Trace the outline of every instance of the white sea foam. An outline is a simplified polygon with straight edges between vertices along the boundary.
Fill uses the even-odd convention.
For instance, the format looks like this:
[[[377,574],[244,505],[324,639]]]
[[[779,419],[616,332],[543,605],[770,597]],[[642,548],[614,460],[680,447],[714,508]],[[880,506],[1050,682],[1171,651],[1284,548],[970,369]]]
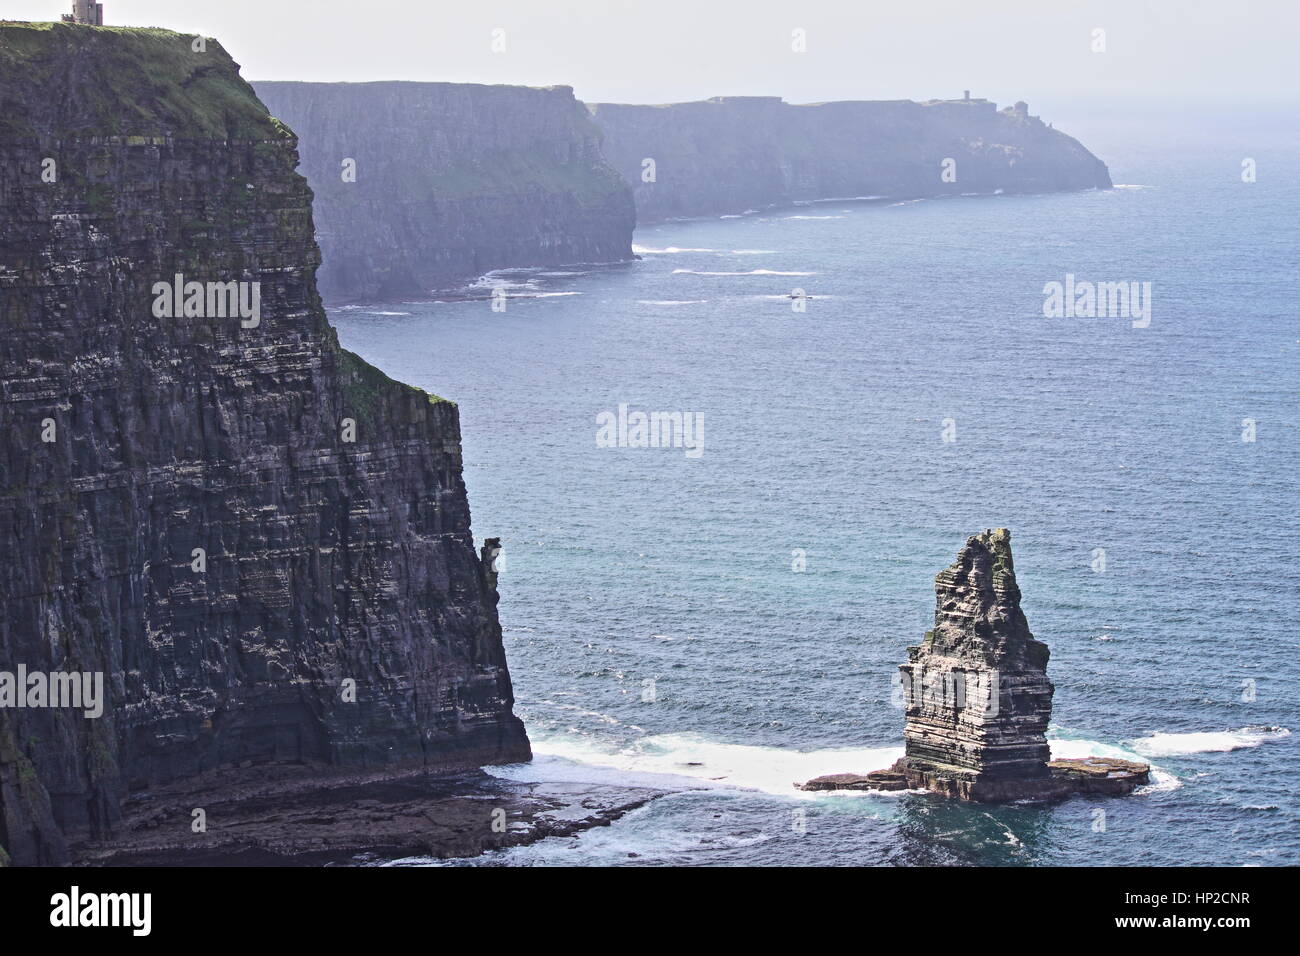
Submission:
[[[559,755],[540,749],[537,741],[533,741],[534,759],[529,763],[487,767],[483,768],[490,775],[503,779],[522,782],[573,783],[620,787],[640,787],[673,792],[694,789],[706,789],[709,785],[680,775],[638,771],[569,756]],[[573,753],[582,753],[582,748],[570,747],[565,749]]]
[[[827,197],[823,199],[799,201],[794,202],[793,204],[799,206],[833,203],[878,200],[888,198],[880,195],[863,195],[859,196]]]
[[[641,255],[666,255],[688,253],[709,253],[741,255],[752,255],[775,254],[776,250],[756,249],[746,249],[726,250],[698,247],[682,247],[670,246],[661,248],[640,245],[633,243],[632,248],[633,253]]]
[[[533,751],[537,758],[532,763],[487,769],[496,776],[521,781],[584,782],[675,790],[709,788],[745,789],[796,799],[822,799],[831,794],[799,791],[794,785],[824,774],[848,772],[861,773],[887,768],[905,753],[900,745],[865,748],[831,748],[808,751],[729,743],[690,733],[647,735],[622,748],[590,737],[553,736],[533,739]],[[1144,755],[1125,748],[1095,741],[1050,739],[1049,744],[1053,758],[1108,757],[1141,761]],[[1182,786],[1178,778],[1152,764],[1152,783],[1136,792],[1147,793],[1172,790]],[[860,797],[864,792],[842,791],[833,795]],[[864,795],[882,795],[872,790]]]
[[[673,270],[673,274],[690,274],[710,276],[735,276],[758,275],[789,276],[810,276],[818,274],[814,272],[792,271],[785,271],[761,269],[746,271],[710,271],[679,268]]]
[[[1003,823],[989,813],[983,815],[1003,831],[1005,844],[1015,847],[1022,847],[1023,843],[1012,830]]]
[[[634,254],[651,254],[655,255],[687,253],[712,253],[720,251],[710,248],[702,248],[680,247],[671,246],[664,248],[657,248],[639,245],[634,243],[631,248]]]
[[[579,776],[584,772],[576,766],[596,767],[617,771],[620,782],[680,789],[683,785],[736,788],[759,791],[777,796],[813,799],[816,795],[795,789],[795,784],[824,774],[842,772],[864,772],[888,767],[903,754],[902,746],[804,751],[718,742],[693,733],[645,736],[622,750],[611,750],[588,738],[555,737],[533,741],[533,753],[559,759],[547,765],[546,773],[562,772]],[[520,768],[492,768],[494,773],[506,771],[523,780],[531,779],[527,764]]]
[[[842,215],[790,215],[782,218],[789,220],[828,220],[841,219],[846,218]]]
[[[1281,739],[1290,735],[1290,729],[1279,727],[1246,727],[1238,730],[1230,731],[1190,733],[1157,733],[1128,742],[1134,751],[1143,756],[1150,757],[1175,756],[1202,753],[1222,752],[1255,747],[1266,742]]]
[[[494,273],[489,273],[473,281],[465,288],[472,289],[488,289],[492,290],[499,289],[510,290],[523,289],[528,290],[537,288],[536,280],[530,279],[519,281]]]

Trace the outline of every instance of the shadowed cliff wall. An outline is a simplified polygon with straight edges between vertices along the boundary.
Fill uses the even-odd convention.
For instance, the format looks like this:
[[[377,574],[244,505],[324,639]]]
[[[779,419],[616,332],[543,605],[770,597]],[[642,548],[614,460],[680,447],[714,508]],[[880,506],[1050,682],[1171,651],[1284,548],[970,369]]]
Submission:
[[[219,43],[195,53],[191,38],[159,30],[0,24],[0,671],[101,672],[108,700],[102,718],[66,708],[0,708],[0,862],[49,863],[67,859],[69,843],[110,830],[126,792],[236,764],[297,760],[326,768],[446,767],[528,759],[529,745],[513,703],[497,616],[495,580],[473,549],[456,405],[395,381],[339,347],[316,295],[311,193],[297,172],[296,137],[268,115]],[[181,273],[187,281],[260,282],[260,324],[218,317],[155,318],[153,285]],[[195,548],[206,551],[206,571],[193,570]],[[348,680],[356,682],[355,703],[342,693]]]

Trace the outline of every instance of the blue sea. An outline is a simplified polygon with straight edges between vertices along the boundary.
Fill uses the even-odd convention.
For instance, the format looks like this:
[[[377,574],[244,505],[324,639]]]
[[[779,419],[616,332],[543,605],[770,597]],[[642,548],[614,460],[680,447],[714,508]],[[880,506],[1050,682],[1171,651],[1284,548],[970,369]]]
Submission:
[[[1279,865],[1300,863],[1297,754],[1300,427],[1300,123],[1276,113],[1122,115],[1099,109],[1054,118],[1109,163],[1116,189],[1065,194],[839,201],[638,228],[638,262],[494,273],[460,295],[331,311],[344,344],[397,378],[459,402],[474,533],[504,539],[500,610],[518,705],[538,753],[533,764],[491,771],[514,780],[558,779],[657,785],[671,792],[606,828],[479,857],[470,864],[829,865]],[[952,562],[967,536],[989,527],[1009,527],[1029,626],[1050,648],[1055,697],[1051,743],[1057,755],[1108,754],[1151,762],[1153,785],[1125,799],[1078,798],[1050,806],[971,806],[920,793],[805,795],[791,785],[824,772],[881,769],[902,753],[903,714],[893,700],[896,668],[934,620],[933,576]],[[1074,281],[1151,283],[1151,319],[1044,317],[1046,283]],[[702,415],[702,455],[674,447],[599,447],[597,417],[620,408]],[[1244,158],[1255,159],[1257,182],[1241,181]],[[505,288],[505,311],[491,308],[494,288]]]

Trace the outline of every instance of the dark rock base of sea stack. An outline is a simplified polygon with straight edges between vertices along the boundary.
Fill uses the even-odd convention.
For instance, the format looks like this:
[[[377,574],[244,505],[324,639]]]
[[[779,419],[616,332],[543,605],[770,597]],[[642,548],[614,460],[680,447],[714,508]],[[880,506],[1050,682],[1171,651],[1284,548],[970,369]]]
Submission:
[[[961,799],[980,802],[1049,801],[1081,794],[1122,796],[1149,782],[1149,765],[1120,759],[1095,757],[1053,760],[1047,763],[1048,775],[1033,779],[989,779],[965,769],[918,764],[914,766],[905,756],[888,769],[869,772],[865,774],[843,773],[821,776],[796,786],[805,791],[859,790],[894,791],[910,789],[926,790]]]

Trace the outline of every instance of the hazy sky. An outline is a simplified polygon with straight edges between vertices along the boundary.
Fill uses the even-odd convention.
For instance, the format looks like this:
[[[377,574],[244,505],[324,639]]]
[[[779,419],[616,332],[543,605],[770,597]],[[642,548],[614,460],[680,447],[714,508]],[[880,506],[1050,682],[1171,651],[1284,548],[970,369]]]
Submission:
[[[587,101],[670,102],[726,94],[778,94],[792,101],[960,96],[963,88],[1006,104],[1022,97],[1038,108],[1045,101],[1122,99],[1239,102],[1300,99],[1297,38],[1300,34],[1300,1],[1271,0],[868,0],[464,0],[104,0],[109,24],[155,25],[217,37],[242,65],[246,79],[364,80],[399,79],[572,86]],[[4,18],[54,20],[71,5],[63,0],[0,0]],[[793,30],[806,30],[806,53],[792,51]],[[505,52],[492,52],[492,30],[504,29]],[[1094,29],[1104,29],[1105,52],[1093,52]]]

